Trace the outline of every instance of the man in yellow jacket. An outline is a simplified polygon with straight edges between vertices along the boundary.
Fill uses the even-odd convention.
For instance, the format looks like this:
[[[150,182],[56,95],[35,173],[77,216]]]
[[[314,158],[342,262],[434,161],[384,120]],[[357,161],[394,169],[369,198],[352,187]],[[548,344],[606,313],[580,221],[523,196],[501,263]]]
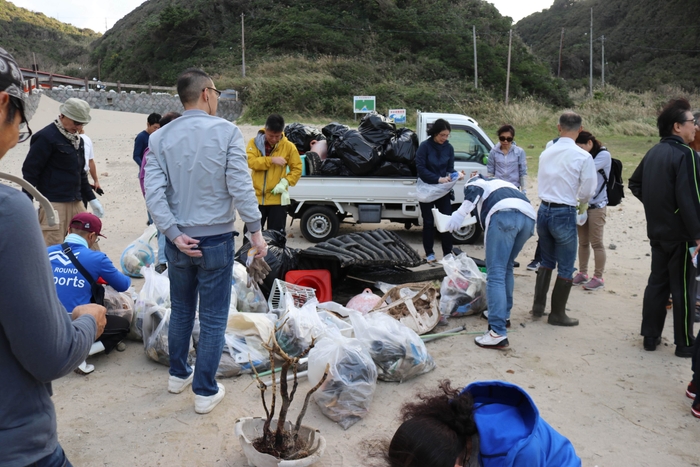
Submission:
[[[285,232],[287,210],[286,206],[290,203],[288,191],[288,186],[294,186],[298,181],[302,172],[301,160],[296,146],[284,136],[283,131],[285,124],[283,117],[278,114],[271,114],[267,119],[265,126],[247,145],[248,166],[252,171],[252,178],[262,218],[261,222],[264,229]]]

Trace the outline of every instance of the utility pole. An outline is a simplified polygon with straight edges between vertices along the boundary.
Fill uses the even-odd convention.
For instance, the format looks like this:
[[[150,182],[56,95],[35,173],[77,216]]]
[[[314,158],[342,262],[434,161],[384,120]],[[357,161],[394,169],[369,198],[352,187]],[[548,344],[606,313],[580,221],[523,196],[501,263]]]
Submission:
[[[241,13],[241,17],[242,37],[242,76],[244,79],[246,74],[245,61],[245,49],[244,28],[244,18],[245,14]]]
[[[593,8],[591,8],[590,32],[590,50],[589,69],[590,67],[589,74],[589,94],[591,98],[593,95]]]
[[[562,61],[563,40],[564,36],[564,28],[562,28],[560,42],[559,57],[559,61],[558,72],[557,77],[559,78],[561,73]]]
[[[601,81],[602,87],[605,87],[605,61],[604,44],[605,38],[603,34],[602,36],[602,51],[601,66],[602,64],[601,71]]]
[[[475,25],[473,25],[473,39],[474,61],[474,83],[475,89],[478,89],[478,78],[477,57],[476,38]]]
[[[108,26],[107,19],[105,16],[105,31],[109,30],[108,29]]]
[[[509,84],[510,72],[511,56],[512,34],[512,30],[511,28],[509,35],[509,46],[508,50],[507,69],[506,93],[505,98],[505,105],[508,105],[509,99]]]

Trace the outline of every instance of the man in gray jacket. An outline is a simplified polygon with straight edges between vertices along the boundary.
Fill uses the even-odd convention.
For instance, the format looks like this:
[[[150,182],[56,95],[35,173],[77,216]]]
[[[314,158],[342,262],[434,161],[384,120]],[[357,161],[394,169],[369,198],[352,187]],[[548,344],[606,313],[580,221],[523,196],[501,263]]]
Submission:
[[[190,383],[195,394],[195,412],[210,413],[225,396],[224,386],[216,382],[215,377],[223,348],[229,307],[234,251],[234,209],[238,211],[245,223],[258,258],[266,256],[267,246],[261,234],[260,214],[248,167],[244,140],[240,129],[231,123],[216,116],[219,93],[209,75],[198,69],[188,69],[178,78],[177,89],[185,110],[182,116],[150,136],[145,179],[146,204],[159,230],[167,236],[166,253],[171,289],[171,312],[168,336],[170,364],[169,393],[181,393]],[[195,369],[187,365],[187,356],[198,302],[201,329]]]
[[[0,464],[4,467],[23,467],[29,465],[54,466],[71,466],[57,440],[55,411],[51,398],[52,393],[51,382],[71,372],[86,358],[93,342],[100,336],[106,323],[105,308],[95,304],[79,306],[73,310],[72,319],[58,299],[51,269],[37,215],[29,199],[20,191],[0,183],[0,260],[4,266],[0,270],[0,382]],[[15,144],[26,139],[32,134],[27,125],[20,133],[20,123],[26,126],[21,77],[16,61],[0,47],[0,160]]]

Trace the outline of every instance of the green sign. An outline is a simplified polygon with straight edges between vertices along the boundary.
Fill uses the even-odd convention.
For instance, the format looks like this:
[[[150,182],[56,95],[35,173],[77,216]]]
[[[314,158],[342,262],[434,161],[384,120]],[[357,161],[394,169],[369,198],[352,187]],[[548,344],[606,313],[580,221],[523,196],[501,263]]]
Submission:
[[[354,113],[365,113],[374,112],[376,108],[376,100],[375,96],[354,96]]]

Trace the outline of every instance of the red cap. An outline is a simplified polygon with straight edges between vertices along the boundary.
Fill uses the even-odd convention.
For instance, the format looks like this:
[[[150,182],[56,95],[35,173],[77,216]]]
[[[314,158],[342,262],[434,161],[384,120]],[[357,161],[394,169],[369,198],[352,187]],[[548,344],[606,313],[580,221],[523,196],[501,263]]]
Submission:
[[[89,232],[95,233],[100,236],[106,238],[105,236],[101,234],[102,223],[98,217],[88,212],[82,212],[77,214],[71,219],[70,226],[72,228],[76,228],[84,231]]]

